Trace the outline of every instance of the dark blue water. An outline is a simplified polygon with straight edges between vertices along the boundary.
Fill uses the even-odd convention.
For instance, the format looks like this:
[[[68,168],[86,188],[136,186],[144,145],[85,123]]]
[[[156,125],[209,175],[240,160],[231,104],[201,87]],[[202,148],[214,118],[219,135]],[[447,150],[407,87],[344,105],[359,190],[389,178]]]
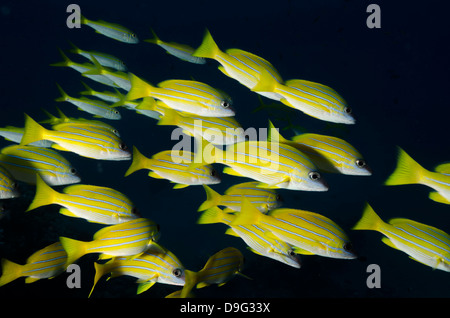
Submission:
[[[323,83],[337,90],[353,108],[357,123],[351,126],[331,125],[298,112],[291,122],[312,132],[333,135],[347,140],[364,155],[374,172],[371,178],[326,174],[330,189],[326,194],[279,190],[285,201],[285,206],[318,212],[332,219],[347,231],[360,258],[356,260],[340,260],[315,256],[303,256],[302,269],[296,269],[250,252],[242,240],[224,234],[226,225],[197,225],[197,208],[205,199],[203,187],[196,187],[174,190],[168,181],[149,178],[143,170],[124,178],[131,161],[97,161],[66,152],[62,154],[80,171],[82,183],[112,187],[128,195],[138,207],[142,215],[159,223],[162,231],[160,243],[172,251],[189,270],[200,270],[212,254],[228,246],[238,247],[246,258],[244,272],[252,280],[236,277],[223,287],[209,287],[196,291],[197,297],[273,297],[277,298],[328,297],[362,298],[449,297],[449,274],[415,262],[405,254],[381,243],[381,234],[371,231],[352,231],[351,227],[359,220],[365,202],[369,202],[384,220],[394,217],[409,218],[450,232],[450,206],[428,200],[429,189],[418,185],[387,187],[382,185],[395,166],[397,144],[427,169],[450,159],[448,144],[448,125],[449,49],[447,43],[450,34],[446,14],[448,8],[443,1],[412,3],[408,1],[377,1],[381,8],[381,29],[369,29],[366,24],[367,1],[227,1],[215,6],[206,1],[130,1],[77,1],[84,15],[94,20],[101,19],[122,24],[135,31],[141,40],[151,38],[150,26],[164,40],[198,46],[207,27],[221,49],[239,48],[262,56],[274,65],[284,79],[304,79]],[[66,26],[68,1],[0,1],[1,54],[0,125],[24,126],[24,112],[38,120],[46,119],[42,108],[54,113],[57,105],[69,116],[90,118],[89,114],[78,111],[72,104],[53,101],[60,95],[54,83],[58,83],[71,95],[84,90],[81,79],[100,90],[102,86],[83,78],[75,70],[48,66],[61,60],[58,49],[70,50],[69,40],[83,49],[110,53],[125,61],[130,71],[154,84],[169,79],[195,79],[221,89],[231,95],[237,113],[236,117],[243,127],[266,127],[269,117],[279,126],[287,125],[282,115],[265,111],[251,113],[259,104],[257,95],[219,71],[216,62],[211,60],[205,65],[190,64],[165,53],[160,47],[144,42],[134,45],[122,43],[97,34],[90,28],[70,29]],[[57,240],[60,235],[88,240],[100,226],[60,215],[56,205],[24,213],[34,194],[34,187],[21,184],[22,198],[1,201],[7,216],[0,220],[0,256],[22,264],[31,253]],[[116,127],[129,147],[134,145],[147,156],[172,148],[176,141],[169,139],[173,127],[156,126],[154,120],[123,109],[121,121],[108,121]],[[79,260],[82,271],[82,289],[67,289],[65,273],[53,279],[26,285],[22,278],[0,288],[0,297],[87,297],[93,280],[95,255],[90,254]],[[121,277],[108,281],[100,280],[93,297],[135,297],[136,285],[130,277]],[[378,264],[381,269],[381,288],[371,289],[366,286],[368,264]],[[138,298],[161,298],[179,288],[157,284]],[[224,175],[222,183],[214,187],[220,194],[231,185],[248,179]],[[293,135],[293,131],[285,131],[285,138]],[[10,144],[0,140],[1,148]]]

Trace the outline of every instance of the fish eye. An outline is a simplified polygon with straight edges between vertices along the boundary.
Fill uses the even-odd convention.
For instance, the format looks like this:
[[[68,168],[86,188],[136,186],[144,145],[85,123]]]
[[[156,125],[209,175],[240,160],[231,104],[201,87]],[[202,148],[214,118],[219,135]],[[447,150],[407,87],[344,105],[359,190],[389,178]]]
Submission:
[[[225,108],[226,108],[230,107],[230,103],[224,100],[221,102],[221,106]]]
[[[347,243],[345,243],[343,247],[345,251],[352,251],[353,248],[351,243],[349,242]]]
[[[356,163],[357,166],[361,168],[366,166],[366,164],[365,160],[359,159],[357,159],[355,163]]]
[[[131,37],[134,38],[136,37],[136,34],[132,33],[131,32]]]
[[[352,109],[351,108],[347,106],[347,107],[344,108],[344,112],[348,114],[351,114],[352,113]]]
[[[129,148],[125,145],[127,144],[121,143],[120,142],[119,147],[121,150],[126,150]]]
[[[115,113],[113,114],[118,114],[120,113],[116,110],[112,111]]]
[[[18,183],[14,182],[11,184],[12,189],[17,189],[18,187]]]
[[[214,177],[215,175],[216,177],[217,173],[213,168],[210,172],[210,176]]]
[[[277,200],[275,201],[280,201],[281,200],[281,196],[278,194],[277,194],[275,199]]]
[[[77,170],[75,168],[71,168],[70,171],[71,174],[75,175],[77,172]]]
[[[321,177],[319,172],[313,171],[309,173],[309,178],[314,181],[319,180]]]
[[[182,270],[178,268],[175,268],[172,272],[172,274],[176,277],[181,277],[182,273]]]
[[[292,257],[292,256],[296,256],[296,252],[295,254],[294,250],[290,249],[287,253],[288,255]]]

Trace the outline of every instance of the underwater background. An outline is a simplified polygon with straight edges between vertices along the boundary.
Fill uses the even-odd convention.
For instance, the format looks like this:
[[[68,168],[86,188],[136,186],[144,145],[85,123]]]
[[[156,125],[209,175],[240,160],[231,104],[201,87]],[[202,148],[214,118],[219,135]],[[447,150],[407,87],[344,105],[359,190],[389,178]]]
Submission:
[[[397,145],[401,147],[424,167],[429,169],[450,159],[448,140],[450,67],[449,28],[447,18],[449,5],[444,1],[411,2],[407,1],[288,1],[225,1],[212,4],[208,1],[0,1],[1,59],[0,128],[8,125],[24,127],[24,112],[37,120],[47,119],[43,109],[55,114],[57,105],[68,116],[92,118],[69,103],[54,102],[59,95],[56,82],[69,94],[75,96],[84,89],[81,80],[96,88],[103,88],[71,69],[49,66],[62,60],[57,48],[70,49],[69,40],[83,49],[109,53],[123,60],[130,71],[153,84],[168,79],[195,79],[227,92],[232,97],[237,119],[243,127],[267,128],[269,118],[281,129],[291,124],[307,131],[340,137],[355,146],[363,154],[374,174],[368,177],[325,174],[330,187],[327,192],[307,192],[278,189],[284,201],[283,207],[302,209],[320,213],[332,219],[346,231],[359,258],[347,260],[301,255],[302,267],[297,269],[250,252],[242,239],[223,234],[227,227],[223,224],[196,225],[199,214],[196,209],[206,199],[203,187],[197,185],[175,190],[169,181],[149,178],[144,170],[123,177],[132,161],[103,161],[85,158],[69,152],[62,153],[79,171],[83,183],[111,187],[126,194],[137,206],[142,216],[157,222],[161,227],[160,243],[174,253],[187,269],[199,271],[212,254],[228,246],[237,247],[245,256],[244,274],[253,280],[237,276],[222,287],[212,286],[194,291],[197,297],[225,298],[236,297],[268,297],[272,298],[331,297],[359,298],[450,297],[450,273],[430,268],[412,260],[403,252],[390,248],[381,242],[382,234],[372,231],[354,231],[350,229],[361,217],[365,202],[369,202],[384,221],[394,217],[403,217],[437,227],[450,234],[450,207],[428,199],[429,188],[417,185],[386,187],[383,183],[396,166]],[[298,112],[268,109],[253,112],[259,105],[259,96],[220,72],[215,61],[209,59],[206,65],[190,64],[164,52],[163,48],[142,41],[152,37],[150,27],[164,40],[198,46],[207,27],[221,49],[238,48],[257,54],[271,62],[284,79],[305,79],[331,86],[346,99],[356,119],[356,125],[332,125]],[[3,210],[0,222],[0,256],[21,264],[34,252],[58,240],[59,235],[88,241],[101,226],[58,214],[59,206],[51,205],[28,213],[24,212],[34,196],[35,187],[20,183],[21,197],[0,201]],[[67,272],[53,279],[27,284],[20,278],[0,288],[1,298],[43,297],[86,298],[93,283],[95,254],[89,254],[77,261],[82,271],[82,289],[70,289],[66,286]],[[173,126],[157,126],[155,120],[124,109],[120,121],[104,120],[118,129],[129,148],[134,145],[144,154],[149,155],[172,148],[178,141],[170,139]],[[141,41],[138,45],[122,43],[95,33],[91,28],[69,29],[66,25],[67,5],[77,3],[86,17],[120,24],[134,30]],[[143,294],[136,295],[135,279],[124,276],[98,282],[92,298],[117,297],[162,298],[181,287],[157,284]],[[372,2],[381,7],[381,29],[371,29],[366,26],[367,7]],[[375,263],[381,268],[381,288],[369,289],[366,284],[367,266]],[[222,174],[222,182],[212,187],[221,194],[231,185],[247,179]],[[296,134],[292,129],[281,132],[287,138]],[[0,145],[4,147],[12,143],[2,139]]]

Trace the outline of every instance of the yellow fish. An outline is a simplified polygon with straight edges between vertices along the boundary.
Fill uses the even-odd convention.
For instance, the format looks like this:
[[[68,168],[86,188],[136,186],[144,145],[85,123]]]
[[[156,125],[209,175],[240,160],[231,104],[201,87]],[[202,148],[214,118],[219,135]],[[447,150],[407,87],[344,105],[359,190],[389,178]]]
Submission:
[[[90,222],[105,224],[114,224],[126,222],[130,220],[138,218],[136,214],[136,208],[129,198],[120,192],[111,188],[89,185],[76,185],[65,187],[62,193],[56,191],[49,186],[39,177],[37,177],[36,190],[35,197],[26,211],[30,211],[42,206],[53,204],[57,204],[62,206],[60,213],[67,216],[83,218]]]
[[[52,149],[32,146],[11,145],[0,150],[0,164],[9,171],[15,180],[24,182],[30,184],[35,184],[38,175],[48,184],[54,186],[71,184],[80,182],[80,178],[77,171],[69,161],[58,152]]]
[[[450,272],[450,235],[439,229],[425,224],[402,218],[395,218],[386,223],[377,215],[370,205],[366,204],[362,217],[353,228],[355,230],[372,230],[377,231],[385,235],[382,240],[384,243],[393,248],[404,252],[409,255],[412,259],[417,261],[432,268]]]
[[[270,92],[278,94],[282,96],[280,100],[284,105],[297,109],[312,117],[325,121],[346,124],[354,124],[355,120],[352,114],[352,110],[347,104],[345,100],[334,90],[326,85],[304,80],[289,80],[282,83],[276,81],[270,73],[263,69],[260,75],[259,81],[251,90],[259,93],[264,92]]]
[[[261,182],[260,187],[277,188],[284,188],[293,190],[316,191],[327,191],[328,187],[326,183],[311,160],[305,155],[296,149],[290,146],[273,142],[261,141],[246,141],[227,146],[226,150],[219,149],[208,143],[203,138],[196,138],[198,152],[196,152],[192,166],[214,163],[218,163],[228,166],[224,169],[224,173],[246,177]]]
[[[290,140],[286,139],[280,134],[278,129],[269,121],[269,131],[268,140],[278,142],[289,145],[305,153],[321,171],[332,173],[339,173],[349,175],[360,175],[367,176],[373,174],[366,161],[360,153],[351,144],[340,138],[318,134],[306,133],[295,136]]]
[[[171,252],[157,243],[153,242],[141,255],[131,259],[127,257],[116,257],[104,264],[98,263],[94,263],[96,272],[93,286],[89,295],[90,297],[97,283],[103,275],[110,273],[112,275],[107,279],[125,275],[137,278],[138,287],[137,294],[144,292],[156,283],[183,286],[185,282],[184,272],[185,268],[176,256]]]
[[[231,226],[255,224],[263,227],[267,229],[276,237],[292,245],[296,253],[309,255],[313,254],[327,257],[345,259],[352,259],[356,258],[352,245],[347,235],[340,226],[333,221],[326,217],[317,213],[295,209],[282,208],[272,210],[266,215],[257,210],[248,200],[243,199],[243,205],[240,212],[236,214],[236,218],[231,222]]]
[[[55,116],[46,111],[45,111],[49,118],[48,120],[39,121],[42,123],[46,123],[50,124],[53,130],[60,130],[64,131],[65,127],[81,126],[85,126],[93,128],[104,129],[108,130],[115,134],[116,136],[120,137],[119,131],[114,127],[110,125],[99,120],[93,120],[82,118],[74,118],[66,116],[58,107],[57,110],[60,117]]]
[[[21,265],[3,258],[1,263],[2,267],[2,275],[0,278],[0,287],[12,281],[21,277],[26,277],[25,283],[32,283],[40,279],[48,278],[52,278],[64,272],[66,268],[67,254],[59,241],[33,253],[27,260],[25,265]]]
[[[133,100],[149,96],[162,101],[169,107],[177,110],[202,116],[211,117],[229,117],[235,115],[230,98],[222,92],[204,83],[186,80],[167,80],[158,84],[158,87],[153,86],[131,73],[130,74],[131,88],[126,97],[127,100]]]
[[[261,70],[266,70],[276,82],[284,83],[278,72],[270,62],[254,54],[238,49],[229,49],[224,52],[220,50],[209,31],[206,30],[202,43],[196,50],[193,55],[193,56],[213,59],[220,63],[219,70],[227,76],[236,80],[243,85],[252,90],[259,81]],[[279,100],[283,97],[273,92],[256,92],[268,98]]]
[[[39,140],[49,140],[53,142],[52,148],[64,151],[68,151],[76,153],[81,156],[95,159],[106,160],[131,160],[131,155],[125,143],[116,135],[112,132],[102,129],[97,129],[94,127],[83,127],[83,130],[76,126],[70,127],[65,127],[64,130],[50,130],[46,129],[40,125],[29,116],[25,114],[25,131],[20,144],[26,145]]]
[[[247,199],[259,210],[264,213],[280,206],[282,201],[280,196],[275,189],[269,189],[258,187],[259,182],[246,182],[244,183],[236,184],[227,189],[223,195],[221,195],[205,184],[204,187],[207,197],[206,201],[202,203],[198,210],[201,211],[208,209],[215,206],[223,206],[233,211],[240,211],[243,197]]]
[[[429,187],[436,191],[434,191],[429,193],[429,198],[433,201],[446,204],[450,204],[450,164],[446,162],[435,167],[434,171],[430,171],[424,168],[411,157],[402,149],[398,147],[398,155],[396,168],[385,182],[385,185],[391,186],[396,185],[417,184],[421,184]]]
[[[148,158],[141,154],[137,148],[133,145],[133,160],[131,165],[125,174],[125,177],[138,170],[145,169],[151,170],[148,175],[153,178],[170,180],[171,182],[175,183],[174,189],[184,188],[190,185],[213,184],[220,183],[221,180],[218,174],[211,165],[207,165],[191,168],[190,164],[194,155],[193,153],[185,151],[164,151],[154,155],[152,158]]]
[[[241,273],[244,260],[242,253],[237,249],[233,247],[228,247],[216,253],[210,257],[204,267],[198,272],[196,272],[185,270],[185,284],[181,293],[181,297],[184,298],[187,296],[194,286],[201,288],[214,284],[221,286],[226,283],[236,275],[240,274],[245,277],[247,277]]]
[[[214,207],[204,211],[196,223],[200,224],[223,223],[229,226],[228,230],[225,233],[229,235],[240,237],[248,246],[251,251],[261,256],[268,257],[286,264],[295,268],[301,268],[300,258],[296,254],[293,247],[289,244],[280,239],[276,238],[265,228],[254,224],[246,225],[231,226],[237,215],[223,212],[220,208]]]
[[[143,40],[146,42],[152,43],[157,45],[166,50],[167,53],[172,55],[184,61],[190,62],[196,64],[206,64],[206,59],[199,57],[194,57],[192,54],[194,53],[195,49],[187,45],[173,42],[166,42],[161,40],[156,34],[152,28],[151,31],[154,37],[151,39]]]
[[[129,29],[121,25],[114,23],[112,23],[101,20],[96,21],[90,20],[83,16],[81,16],[80,23],[88,26],[94,29],[98,33],[121,42],[133,44],[139,43],[139,40],[135,33]]]
[[[159,226],[151,220],[143,218],[139,218],[127,222],[108,226],[103,228],[95,233],[92,241],[81,241],[65,237],[60,237],[60,241],[68,256],[67,265],[74,263],[81,257],[87,254],[94,253],[101,253],[99,259],[108,259],[120,256],[129,256],[135,258],[145,251],[157,238],[159,234]]]

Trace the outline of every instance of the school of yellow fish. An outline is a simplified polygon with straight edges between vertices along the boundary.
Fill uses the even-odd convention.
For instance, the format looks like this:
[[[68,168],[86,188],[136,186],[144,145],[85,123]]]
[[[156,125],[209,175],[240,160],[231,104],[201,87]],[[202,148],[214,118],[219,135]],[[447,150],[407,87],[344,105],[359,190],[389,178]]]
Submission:
[[[104,225],[89,241],[80,241],[66,237],[33,253],[23,265],[2,258],[0,287],[24,276],[27,283],[59,275],[84,255],[92,253],[100,254],[94,265],[96,274],[89,298],[102,276],[115,277],[125,275],[137,278],[137,293],[142,293],[157,283],[184,286],[166,297],[194,297],[194,289],[216,284],[223,285],[237,274],[243,275],[243,254],[234,247],[223,249],[210,257],[203,268],[197,272],[186,269],[175,255],[159,243],[159,225],[147,218],[140,217],[135,206],[125,194],[111,188],[82,184],[75,167],[63,157],[64,152],[72,152],[84,157],[100,160],[130,160],[130,165],[123,177],[142,169],[149,170],[148,177],[169,180],[175,189],[198,185],[205,189],[206,200],[199,203],[198,224],[224,223],[227,227],[226,234],[241,238],[252,252],[296,268],[301,268],[300,254],[353,260],[357,257],[346,231],[333,221],[320,213],[284,207],[276,189],[287,189],[295,191],[328,191],[325,173],[359,176],[371,176],[372,172],[367,162],[355,147],[340,138],[307,132],[286,140],[269,120],[267,140],[251,139],[234,117],[240,110],[238,105],[234,106],[230,95],[205,83],[192,80],[169,79],[155,85],[130,72],[122,61],[113,55],[81,49],[71,43],[73,49],[69,52],[86,58],[89,62],[79,63],[72,61],[65,52],[60,51],[63,60],[51,66],[72,68],[88,79],[107,86],[105,91],[96,91],[85,82],[82,97],[71,97],[58,85],[61,95],[55,101],[71,103],[86,115],[81,118],[68,117],[59,108],[57,117],[46,111],[48,119],[39,122],[25,114],[24,127],[0,127],[0,135],[13,143],[0,151],[0,199],[13,199],[21,196],[17,188],[19,182],[36,185],[36,193],[26,212],[48,205],[60,205],[60,214]],[[208,30],[197,50],[187,45],[162,41],[152,29],[153,38],[145,41],[159,46],[172,55],[189,63],[205,64],[207,59],[215,60],[223,74],[237,81],[253,92],[320,120],[343,124],[356,124],[351,108],[335,90],[322,84],[300,79],[284,80],[271,63],[255,54],[238,49],[221,50]],[[384,222],[367,203],[362,216],[352,229],[378,231],[384,235],[382,242],[409,255],[413,259],[435,269],[450,271],[450,236],[441,229],[404,218],[397,218]],[[147,156],[134,147],[130,148],[121,140],[119,131],[105,121],[121,120],[120,107],[132,110],[158,124],[178,127],[195,140],[197,151],[169,150]],[[450,164],[440,164],[432,171],[426,170],[399,147],[398,163],[394,172],[386,180],[385,185],[421,184],[432,188],[429,198],[435,202],[450,204]],[[132,44],[140,43],[138,37],[130,30],[120,25],[99,20],[95,21],[82,17],[81,23],[114,40]],[[222,181],[213,165],[223,165],[223,173],[245,178],[244,182],[231,186],[222,195],[212,188]],[[54,186],[65,186],[60,192]]]

